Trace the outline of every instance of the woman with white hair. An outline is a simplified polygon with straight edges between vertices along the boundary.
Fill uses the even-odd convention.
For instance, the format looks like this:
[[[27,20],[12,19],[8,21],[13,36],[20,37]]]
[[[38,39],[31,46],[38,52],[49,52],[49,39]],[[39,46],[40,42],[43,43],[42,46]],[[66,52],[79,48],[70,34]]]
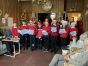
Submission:
[[[75,53],[71,53],[68,55],[64,56],[60,54],[56,54],[53,58],[49,65],[50,66],[88,66],[88,38],[86,38],[83,43],[84,49],[85,50],[81,50]],[[65,60],[67,63],[68,64],[65,64]]]
[[[73,66],[88,66],[88,38],[86,38],[83,43],[85,44],[83,44],[84,46],[84,50],[83,51],[79,51],[72,55],[68,55],[64,57],[66,58],[63,58],[70,63],[67,65],[71,64]],[[66,66],[65,64],[64,66]]]
[[[80,49],[84,49],[83,42],[88,36],[86,32],[80,35],[80,39],[76,42],[76,38],[73,38],[73,40],[70,44],[69,47],[70,51],[72,47],[79,48]]]

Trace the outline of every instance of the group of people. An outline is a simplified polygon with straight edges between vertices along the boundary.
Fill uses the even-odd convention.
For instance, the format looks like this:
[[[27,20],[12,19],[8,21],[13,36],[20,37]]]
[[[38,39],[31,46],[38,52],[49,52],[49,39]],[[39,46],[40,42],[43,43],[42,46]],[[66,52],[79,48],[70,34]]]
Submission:
[[[79,23],[74,21],[74,17],[72,17],[71,20],[67,21],[62,19],[59,21],[55,19],[54,18],[50,24],[49,19],[46,18],[44,22],[41,22],[40,20],[37,22],[36,22],[31,19],[29,21],[27,25],[25,21],[22,22],[22,26],[21,24],[18,28],[17,25],[17,23],[14,23],[12,29],[11,28],[12,35],[13,37],[18,38],[18,37],[20,38],[20,42],[24,48],[24,49],[28,49],[30,47],[32,51],[38,49],[36,48],[41,49],[42,49],[47,52],[47,51],[52,50],[50,51],[56,53],[58,48],[66,47],[73,38],[78,36],[79,34],[78,35],[77,23]],[[81,33],[80,31],[79,33]],[[79,22],[80,24],[80,21]],[[79,28],[80,30],[80,27]],[[82,32],[82,29],[81,30]]]

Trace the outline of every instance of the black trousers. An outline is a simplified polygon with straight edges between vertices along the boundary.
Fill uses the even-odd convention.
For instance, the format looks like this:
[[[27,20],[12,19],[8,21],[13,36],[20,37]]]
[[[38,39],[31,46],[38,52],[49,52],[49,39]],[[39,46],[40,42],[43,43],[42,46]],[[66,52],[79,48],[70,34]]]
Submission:
[[[28,49],[29,45],[28,44],[28,34],[23,34],[25,35],[21,35],[20,38],[20,43],[24,49]]]
[[[51,50],[55,52],[56,52],[57,48],[58,38],[58,36],[51,36]]]
[[[43,44],[42,46],[42,37],[41,39],[37,38],[37,46],[39,49],[42,48]]]
[[[49,50],[49,36],[43,36],[43,40],[44,48],[48,50]]]
[[[31,50],[35,50],[37,45],[36,44],[36,36],[34,35],[30,35],[30,44]]]
[[[67,38],[61,38],[61,47],[66,46],[67,46],[67,40],[66,42]]]

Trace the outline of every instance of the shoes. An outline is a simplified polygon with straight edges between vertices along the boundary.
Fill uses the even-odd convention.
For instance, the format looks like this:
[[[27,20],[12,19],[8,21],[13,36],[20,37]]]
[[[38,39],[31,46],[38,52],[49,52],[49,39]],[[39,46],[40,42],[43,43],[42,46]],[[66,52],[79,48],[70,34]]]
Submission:
[[[45,48],[44,52],[48,52],[47,48],[46,50]]]

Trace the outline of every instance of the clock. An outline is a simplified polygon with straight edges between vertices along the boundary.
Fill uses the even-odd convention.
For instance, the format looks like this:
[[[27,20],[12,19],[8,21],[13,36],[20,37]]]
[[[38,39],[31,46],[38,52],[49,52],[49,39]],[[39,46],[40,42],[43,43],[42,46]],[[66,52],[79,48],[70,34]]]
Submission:
[[[50,11],[52,7],[52,3],[49,1],[48,1],[42,5],[42,9],[45,11]]]

